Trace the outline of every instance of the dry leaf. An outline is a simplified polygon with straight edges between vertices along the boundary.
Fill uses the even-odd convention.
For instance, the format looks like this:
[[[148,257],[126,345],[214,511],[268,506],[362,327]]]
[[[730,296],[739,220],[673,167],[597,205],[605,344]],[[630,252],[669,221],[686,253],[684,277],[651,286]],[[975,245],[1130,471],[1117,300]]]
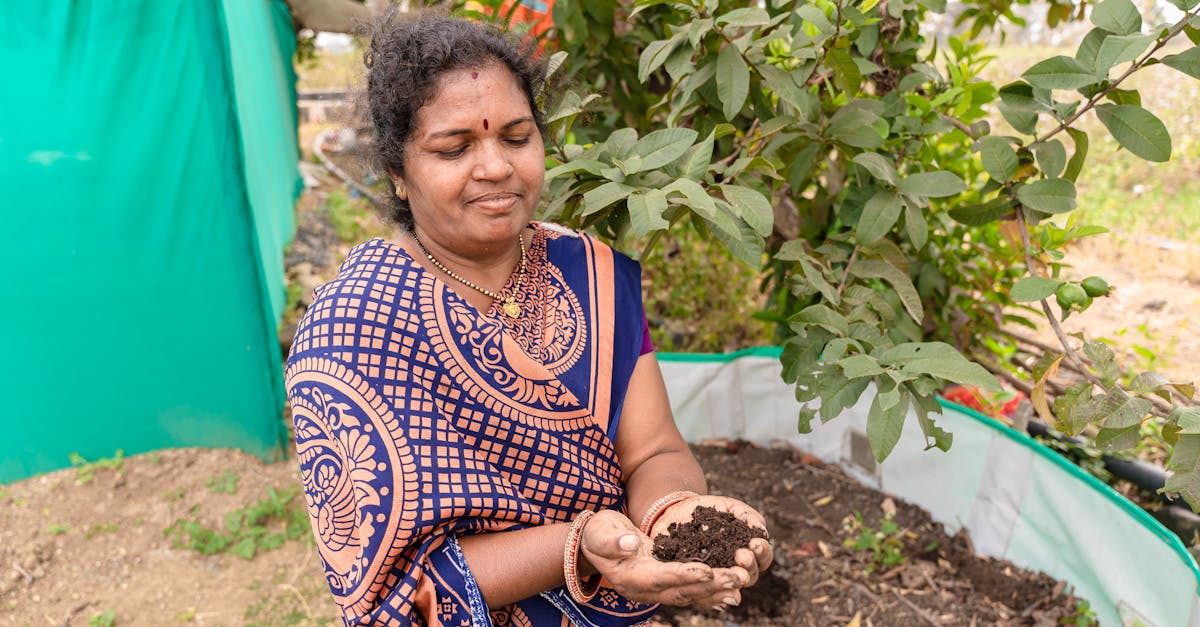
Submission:
[[[847,623],[846,627],[861,627],[861,611],[856,613],[849,623]]]
[[[822,541],[818,541],[817,545],[820,551],[825,558],[829,558],[831,555],[828,545]]]
[[[831,494],[820,498],[813,502],[815,506],[819,507],[827,505],[832,502],[834,498]]]
[[[810,600],[810,604],[821,604],[827,602],[830,598],[827,594],[822,596],[816,597]]]
[[[883,500],[881,504],[881,508],[885,517],[887,518],[891,518],[896,515],[897,509],[894,500],[889,497]]]

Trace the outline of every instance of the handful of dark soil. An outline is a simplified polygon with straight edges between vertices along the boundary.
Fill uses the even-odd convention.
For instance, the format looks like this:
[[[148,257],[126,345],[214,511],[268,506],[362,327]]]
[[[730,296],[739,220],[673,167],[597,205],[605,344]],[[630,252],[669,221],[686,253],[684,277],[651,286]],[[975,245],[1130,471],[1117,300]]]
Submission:
[[[728,568],[735,565],[734,556],[737,549],[748,547],[751,538],[767,538],[764,529],[751,527],[728,512],[723,512],[707,506],[699,506],[694,511],[692,521],[685,523],[672,523],[668,528],[668,535],[658,535],[654,540],[653,556],[661,561],[692,562],[702,562],[714,568]]]

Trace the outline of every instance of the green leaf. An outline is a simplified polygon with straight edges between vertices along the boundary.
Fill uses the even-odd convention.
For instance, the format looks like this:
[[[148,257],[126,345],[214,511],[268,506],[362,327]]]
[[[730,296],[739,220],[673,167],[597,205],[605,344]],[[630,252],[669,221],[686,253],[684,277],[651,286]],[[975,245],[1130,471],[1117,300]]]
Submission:
[[[1002,390],[997,378],[980,365],[970,361],[951,345],[941,342],[911,342],[896,345],[880,352],[878,356],[879,361],[884,367],[900,366],[902,372],[909,374],[923,374],[965,385],[973,385],[985,390],[998,392]]]
[[[1200,0],[1168,0],[1171,4],[1184,11],[1189,11],[1198,6],[1200,6]]]
[[[1162,63],[1170,67],[1186,74],[1194,78],[1200,78],[1200,47],[1195,47],[1182,53],[1165,57],[1162,59]]]
[[[1002,102],[997,106],[1004,119],[1017,131],[1024,134],[1031,135],[1036,134],[1036,127],[1038,120],[1038,113],[1033,110],[1012,106]]]
[[[1120,368],[1115,361],[1115,356],[1111,348],[1103,342],[1098,340],[1089,340],[1084,342],[1083,347],[1084,354],[1092,361],[1094,369],[1100,374],[1101,379],[1106,386],[1112,386],[1121,374]]]
[[[1050,297],[1064,281],[1057,279],[1035,276],[1029,276],[1021,279],[1013,286],[1010,296],[1014,302],[1034,302]]]
[[[634,192],[636,188],[616,182],[608,182],[583,194],[583,206],[582,215],[589,215],[601,210],[623,199]]]
[[[1055,178],[1060,176],[1067,162],[1065,148],[1061,142],[1055,139],[1044,142],[1038,143],[1031,146],[1043,174],[1048,178]]]
[[[680,171],[681,175],[695,181],[703,180],[710,166],[713,153],[715,131],[709,134],[706,138],[688,149],[681,161]]]
[[[871,244],[883,237],[889,232],[898,220],[902,207],[899,195],[895,191],[881,190],[875,193],[867,202],[858,221],[855,231],[857,241],[862,245]]]
[[[774,211],[769,200],[757,191],[743,186],[723,184],[719,186],[726,200],[738,210],[738,214],[758,235],[765,237],[771,234],[774,226]]]
[[[863,278],[872,278],[881,279],[891,284],[909,316],[917,323],[921,323],[923,319],[923,306],[920,297],[907,272],[882,259],[860,259],[850,267],[851,274]]]
[[[797,428],[798,433],[803,434],[807,434],[812,432],[811,422],[816,416],[816,411],[805,406],[801,406],[798,417]]]
[[[741,55],[735,46],[730,44],[724,46],[718,55],[716,80],[718,97],[722,104],[725,120],[733,121],[741,110],[749,93],[749,70]]]
[[[847,357],[839,361],[837,365],[841,368],[848,379],[852,379],[882,375],[884,371],[875,358],[868,355],[860,354]]]
[[[1104,0],[1093,8],[1090,21],[1098,27],[1118,35],[1126,35],[1136,33],[1141,30],[1142,20],[1140,13],[1131,0]]]
[[[950,217],[963,224],[970,226],[981,226],[1002,218],[1012,211],[1013,203],[1011,199],[1006,196],[1002,196],[985,203],[951,209],[949,213]]]
[[[764,65],[755,69],[762,73],[766,85],[785,102],[789,104],[796,109],[802,119],[810,122],[815,116],[819,107],[818,99],[808,90],[796,82],[795,73],[785,71],[770,65]]]
[[[638,69],[638,78],[639,82],[645,83],[651,74],[667,60],[678,46],[687,39],[687,32],[684,30],[677,33],[669,39],[653,41],[643,50],[639,58]]]
[[[899,389],[894,389],[877,394],[873,400],[868,415],[866,430],[869,443],[876,460],[880,462],[886,459],[900,439],[907,408],[907,403],[902,403]]]
[[[905,231],[913,247],[918,250],[922,249],[927,242],[929,234],[929,228],[921,208],[910,202],[905,202]]]
[[[834,80],[842,90],[851,96],[856,95],[861,86],[862,80],[861,70],[847,51],[841,48],[833,48],[827,51],[826,62],[834,73]]]
[[[1132,34],[1106,37],[1101,44],[1093,66],[1097,75],[1101,77],[1106,76],[1110,69],[1117,65],[1135,60],[1144,52],[1155,39],[1153,35]]]
[[[551,180],[559,176],[576,172],[585,171],[596,176],[601,176],[601,172],[606,166],[601,161],[581,159],[567,162],[546,171],[545,176],[546,180]]]
[[[910,174],[900,181],[898,188],[900,192],[908,196],[925,197],[949,197],[960,193],[967,188],[962,180],[954,173],[947,171],[936,171]]]
[[[1073,210],[1076,205],[1076,192],[1074,184],[1070,181],[1065,179],[1043,179],[1019,186],[1016,192],[1017,199],[1025,206],[1038,211],[1051,214],[1065,213]]]
[[[989,136],[980,140],[980,149],[982,164],[985,170],[992,179],[1002,183],[1010,181],[1017,171],[1019,163],[1016,152],[1012,147],[1009,141],[1001,137]]]
[[[1048,89],[1076,89],[1093,84],[1099,81],[1090,68],[1086,67],[1076,60],[1070,57],[1060,55],[1041,61],[1030,68],[1021,76],[1033,86]]]
[[[716,18],[716,24],[724,24],[734,27],[740,27],[759,26],[768,24],[771,20],[770,16],[765,10],[754,7],[734,9]]]
[[[848,380],[839,386],[835,383],[830,383],[827,387],[823,386],[821,390],[821,401],[820,412],[824,420],[829,420],[838,416],[846,409],[856,404],[871,381],[871,377],[863,377]],[[825,375],[825,379],[835,379],[830,375]]]
[[[1079,47],[1076,52],[1075,57],[1084,67],[1095,68],[1100,48],[1104,40],[1110,36],[1109,32],[1099,28],[1094,28],[1088,32],[1081,42]]]
[[[1075,182],[1081,172],[1087,156],[1089,145],[1089,137],[1086,132],[1075,128],[1068,127],[1066,130],[1072,138],[1075,148],[1074,152],[1066,167],[1063,178]]]
[[[863,167],[873,176],[877,179],[894,187],[898,184],[898,175],[893,162],[882,155],[878,153],[870,152],[865,152],[857,155],[853,158],[853,162]]]
[[[1131,382],[1129,387],[1134,393],[1141,394],[1154,393],[1169,384],[1169,380],[1164,376],[1156,372],[1142,372],[1135,377]],[[1170,401],[1169,394],[1166,400]]]
[[[635,193],[628,196],[627,202],[630,218],[630,227],[635,236],[642,237],[654,231],[665,229],[670,226],[669,222],[662,217],[668,206],[665,193],[658,189],[649,189],[641,193]]]
[[[816,304],[803,309],[791,318],[788,322],[795,328],[796,323],[800,324],[799,332],[807,325],[817,325],[840,337],[846,337],[849,333],[849,326],[845,317],[822,304]]]
[[[861,107],[842,107],[830,118],[827,132],[834,140],[853,147],[868,149],[878,148],[884,143],[884,139],[876,129],[876,124],[882,120],[879,116]]]
[[[683,128],[665,128],[650,133],[638,141],[632,148],[633,154],[641,157],[642,162],[638,171],[658,169],[674,161],[683,155],[692,145],[698,134],[695,130]]]
[[[727,208],[728,204],[723,201],[717,201],[718,210],[715,219],[710,221],[719,228],[713,230],[713,235],[729,250],[734,257],[742,261],[752,268],[757,269],[763,264],[764,243],[763,238],[757,235],[744,221],[734,218]]]
[[[1095,109],[1101,121],[1121,146],[1135,155],[1152,162],[1164,162],[1169,160],[1172,152],[1171,138],[1164,124],[1150,112],[1136,105],[1106,105],[1098,105]]]
[[[1140,427],[1136,425],[1134,426],[1120,429],[1106,428],[1101,428],[1095,437],[1096,446],[1102,451],[1118,451],[1132,448],[1138,444],[1140,440]]]
[[[1101,400],[1099,419],[1103,421],[1102,426],[1107,429],[1120,429],[1139,425],[1149,412],[1152,406],[1148,400],[1134,396],[1128,394],[1118,387],[1113,387]]]

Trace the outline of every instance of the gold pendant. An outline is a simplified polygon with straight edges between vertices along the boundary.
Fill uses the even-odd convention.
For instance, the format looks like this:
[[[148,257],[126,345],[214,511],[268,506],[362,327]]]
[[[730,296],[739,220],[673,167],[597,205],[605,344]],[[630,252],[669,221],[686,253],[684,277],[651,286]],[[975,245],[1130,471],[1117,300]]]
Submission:
[[[513,299],[509,298],[503,305],[502,308],[505,314],[512,318],[518,318],[521,314],[521,308]]]

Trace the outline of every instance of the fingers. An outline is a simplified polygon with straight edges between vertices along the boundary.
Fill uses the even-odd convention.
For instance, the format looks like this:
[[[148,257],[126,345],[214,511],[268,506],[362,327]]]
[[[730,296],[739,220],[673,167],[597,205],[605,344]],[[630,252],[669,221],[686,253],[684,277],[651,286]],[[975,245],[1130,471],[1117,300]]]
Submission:
[[[594,516],[584,528],[579,550],[599,569],[593,557],[608,561],[619,561],[638,554],[643,537],[623,515],[609,515],[603,512]]]
[[[759,571],[764,571],[770,566],[773,561],[773,550],[769,541],[765,539],[753,539],[750,544],[750,548],[754,553],[757,563]]]

